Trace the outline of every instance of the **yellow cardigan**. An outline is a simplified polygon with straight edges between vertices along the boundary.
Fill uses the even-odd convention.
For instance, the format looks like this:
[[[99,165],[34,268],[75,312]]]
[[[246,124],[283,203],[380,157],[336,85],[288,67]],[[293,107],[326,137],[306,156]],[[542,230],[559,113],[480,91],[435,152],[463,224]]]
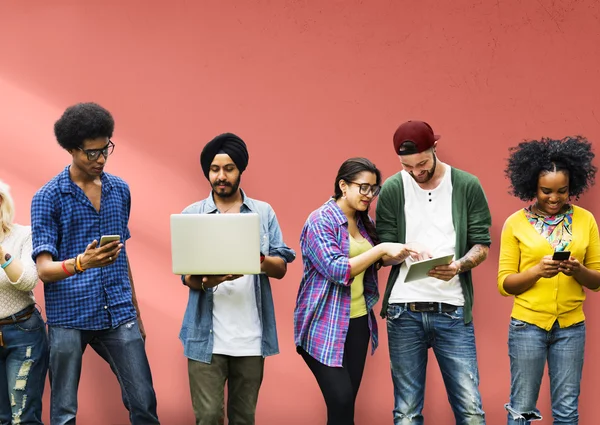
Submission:
[[[560,273],[552,278],[541,278],[529,289],[521,294],[516,295],[511,317],[535,325],[549,331],[557,318],[562,329],[584,320],[582,304],[586,297],[583,287],[572,277]],[[537,232],[529,222],[523,210],[519,210],[507,219],[502,230],[498,278],[498,289],[503,296],[512,296],[504,290],[503,283],[509,275],[522,272],[538,264],[542,257],[553,254],[553,249],[547,240]],[[600,271],[600,242],[597,224],[591,212],[573,205],[572,242],[564,249],[588,268]]]

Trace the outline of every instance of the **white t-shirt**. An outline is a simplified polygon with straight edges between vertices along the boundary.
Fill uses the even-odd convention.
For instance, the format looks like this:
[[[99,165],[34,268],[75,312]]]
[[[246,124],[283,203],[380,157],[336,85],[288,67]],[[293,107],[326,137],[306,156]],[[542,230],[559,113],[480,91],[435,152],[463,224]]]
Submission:
[[[262,356],[262,329],[259,317],[254,286],[254,276],[246,275],[234,280],[221,283],[213,294],[213,333],[214,337],[213,354],[218,354],[238,357],[247,356]]]
[[[452,193],[451,166],[445,165],[446,170],[441,182],[436,188],[428,190],[422,189],[408,172],[401,171],[403,182],[405,201],[404,211],[406,223],[406,243],[415,242],[427,248],[434,257],[451,254],[455,254],[456,235],[452,218]],[[407,262],[411,261],[409,257],[401,266],[399,275],[393,287],[389,303],[419,302],[442,302],[458,306],[464,306],[464,298],[458,275],[454,277],[448,282],[430,277],[406,283],[404,281],[407,271]]]

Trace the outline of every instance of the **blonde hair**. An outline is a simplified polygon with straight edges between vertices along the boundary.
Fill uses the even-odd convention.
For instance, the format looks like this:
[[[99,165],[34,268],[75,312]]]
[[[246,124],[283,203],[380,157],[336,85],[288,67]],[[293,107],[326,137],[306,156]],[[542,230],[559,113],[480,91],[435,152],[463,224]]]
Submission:
[[[0,179],[0,241],[10,232],[13,224],[14,214],[14,203],[12,198],[10,194],[10,187]]]

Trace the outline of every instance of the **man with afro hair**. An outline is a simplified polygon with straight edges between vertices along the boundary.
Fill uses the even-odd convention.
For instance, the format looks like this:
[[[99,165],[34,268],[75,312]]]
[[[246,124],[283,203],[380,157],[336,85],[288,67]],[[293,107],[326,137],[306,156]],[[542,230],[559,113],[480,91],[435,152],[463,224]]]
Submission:
[[[54,126],[55,136],[60,146],[71,156],[72,162],[34,195],[31,209],[33,250],[32,257],[36,262],[40,278],[43,282],[49,332],[50,354],[51,409],[50,416],[52,425],[75,424],[78,403],[77,396],[83,353],[88,344],[109,363],[121,386],[123,401],[130,415],[131,424],[159,424],[156,411],[156,399],[149,365],[145,350],[144,333],[126,250],[126,242],[130,235],[128,225],[131,203],[130,191],[126,181],[103,170],[114,147],[112,140],[114,121],[109,111],[94,103],[80,103],[66,109]],[[102,235],[118,235],[120,239],[99,246]]]

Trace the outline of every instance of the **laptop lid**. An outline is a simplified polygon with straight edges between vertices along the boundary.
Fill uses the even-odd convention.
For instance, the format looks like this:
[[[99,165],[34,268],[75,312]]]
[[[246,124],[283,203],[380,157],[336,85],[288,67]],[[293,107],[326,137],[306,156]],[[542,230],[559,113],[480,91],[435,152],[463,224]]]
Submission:
[[[261,274],[260,257],[260,220],[257,213],[240,213],[238,214],[174,214],[170,216],[171,236],[172,268],[174,274],[182,275],[191,274],[199,275],[256,274]]]

